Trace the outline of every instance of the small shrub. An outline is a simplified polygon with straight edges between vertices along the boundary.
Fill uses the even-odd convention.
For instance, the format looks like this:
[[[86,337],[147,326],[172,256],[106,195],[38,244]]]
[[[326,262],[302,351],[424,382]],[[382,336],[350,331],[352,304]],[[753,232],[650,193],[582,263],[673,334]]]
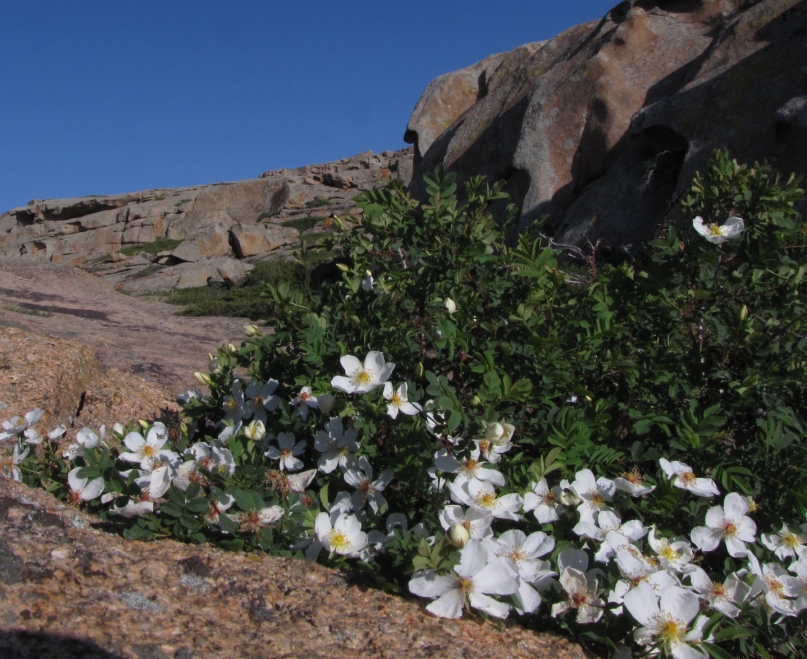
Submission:
[[[137,539],[173,536],[188,542],[213,542],[228,549],[306,556],[339,567],[352,564],[387,590],[430,597],[429,611],[452,618],[473,607],[497,618],[519,609],[527,627],[565,633],[597,650],[720,658],[807,654],[804,584],[807,556],[807,447],[804,442],[807,404],[807,233],[790,206],[800,193],[791,181],[781,185],[774,171],[755,167],[753,187],[735,165],[713,193],[701,183],[730,167],[720,154],[694,185],[684,207],[720,225],[728,212],[744,212],[744,231],[730,240],[672,225],[629,263],[573,270],[538,232],[525,233],[512,248],[504,240],[517,211],[509,206],[503,225],[495,224],[489,205],[504,198],[501,186],[471,179],[460,204],[454,177],[439,170],[426,179],[429,202],[420,206],[397,184],[362,194],[362,227],[335,236],[336,263],[319,272],[302,250],[295,265],[262,265],[245,288],[260,293],[273,333],[249,326],[242,346],[224,346],[199,380],[210,387],[210,396],[187,395],[183,432],[169,442],[164,426],[125,436],[128,455],[101,443],[64,457],[44,442],[38,459],[24,462],[18,445],[3,463],[14,476],[77,502],[76,489],[66,486],[67,475],[103,481],[108,500],[93,498],[84,504]],[[733,583],[739,618],[720,612],[707,590],[695,588],[695,579]],[[136,448],[148,444],[163,457],[137,464]],[[488,574],[475,583],[480,565]]]

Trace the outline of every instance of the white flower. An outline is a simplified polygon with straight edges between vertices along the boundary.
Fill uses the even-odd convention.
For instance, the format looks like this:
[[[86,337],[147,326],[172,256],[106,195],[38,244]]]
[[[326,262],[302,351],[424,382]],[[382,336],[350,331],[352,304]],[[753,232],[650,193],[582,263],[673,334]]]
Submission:
[[[597,514],[602,511],[610,511],[614,510],[606,503],[612,500],[615,489],[614,481],[601,477],[595,480],[593,473],[589,468],[576,472],[575,481],[571,483],[570,487],[580,500],[577,510],[580,514],[580,520],[594,524]]]
[[[749,600],[763,593],[767,604],[772,610],[784,616],[794,616],[798,614],[795,598],[799,597],[803,592],[803,585],[799,579],[790,575],[781,565],[774,563],[768,563],[758,567],[752,562],[752,569],[757,577],[752,585]]]
[[[748,500],[738,493],[729,493],[724,499],[724,507],[718,506],[712,507],[708,510],[705,518],[706,526],[696,527],[691,531],[691,541],[703,551],[707,552],[716,549],[721,540],[725,540],[727,550],[733,558],[746,556],[748,552],[745,543],[751,543],[755,542],[756,525],[751,518],[746,516],[749,507]]]
[[[84,450],[95,448],[105,438],[105,427],[103,424],[99,430],[100,436],[95,434],[90,428],[82,428],[76,435],[76,443],[69,445],[67,449],[63,452],[63,456],[71,461],[79,457],[84,456]]]
[[[319,459],[317,463],[319,470],[327,474],[335,470],[337,466],[343,469],[347,467],[348,462],[354,452],[359,450],[356,431],[353,427],[345,431],[340,417],[332,417],[325,425],[325,431],[319,431],[315,437],[314,448],[324,454]]]
[[[676,487],[687,490],[698,496],[709,497],[719,495],[720,493],[713,480],[705,478],[696,478],[691,468],[686,464],[676,461],[670,462],[664,458],[660,458],[659,463],[662,469],[668,478],[672,479],[672,484]]]
[[[309,409],[318,409],[318,399],[312,393],[311,387],[303,387],[295,398],[291,401],[291,405],[295,407],[299,406],[298,413],[304,421],[307,417]]]
[[[374,279],[371,272],[367,270],[366,275],[362,280],[361,285],[362,289],[367,292],[373,290],[374,286]]]
[[[171,451],[162,448],[168,440],[167,430],[163,422],[155,422],[145,438],[138,432],[130,432],[124,439],[124,443],[131,452],[124,452],[119,455],[120,459],[129,462],[139,462],[141,470],[150,471],[163,462],[178,459],[179,455]]]
[[[634,632],[635,641],[645,645],[660,643],[668,653],[677,659],[691,659],[700,658],[707,659],[709,655],[705,651],[692,647],[691,643],[700,641],[703,633],[696,627],[690,630],[689,625],[699,612],[699,603],[697,595],[677,586],[671,586],[663,590],[659,599],[650,584],[644,582],[625,595],[624,604],[630,613],[642,626]]]
[[[366,393],[385,383],[390,377],[395,366],[394,363],[386,363],[383,354],[372,350],[366,357],[363,365],[355,356],[347,355],[341,357],[340,362],[347,375],[334,377],[331,382],[332,387],[348,393]]]
[[[114,506],[111,510],[117,514],[128,518],[140,516],[146,514],[153,513],[154,509],[154,505],[153,501],[147,500],[136,500],[132,499],[125,506],[121,507]]]
[[[552,605],[551,616],[556,617],[573,609],[577,610],[576,623],[581,624],[589,624],[598,621],[602,616],[605,603],[600,596],[599,584],[600,570],[594,570],[586,571],[588,560],[587,555],[582,550],[567,549],[560,553],[557,560],[558,568],[561,572],[559,580],[569,599]]]
[[[267,411],[271,412],[275,410],[279,403],[279,398],[273,395],[279,384],[277,380],[271,379],[264,383],[253,381],[248,385],[244,393],[243,418],[252,418],[266,424],[267,420]]]
[[[435,454],[435,467],[441,471],[458,474],[454,482],[458,485],[471,480],[485,481],[500,486],[505,485],[505,477],[497,470],[485,468],[481,465],[487,464],[480,460],[480,450],[477,448],[472,450],[469,457],[460,460],[448,454],[446,450],[442,449]]]
[[[304,463],[296,457],[303,453],[307,444],[305,440],[295,443],[295,434],[288,432],[281,432],[277,436],[278,447],[271,446],[265,454],[266,457],[279,460],[279,470],[297,471],[303,467]]]
[[[83,501],[89,501],[100,496],[104,489],[105,485],[102,477],[95,478],[91,481],[86,478],[79,478],[78,473],[81,468],[75,468],[68,473],[68,483],[71,491],[70,496],[70,501],[76,503]]]
[[[480,540],[492,536],[491,525],[493,518],[491,515],[472,508],[465,510],[460,506],[456,505],[447,505],[441,511],[439,515],[439,520],[443,528],[446,532],[450,532],[455,526],[460,525],[467,531],[471,539]]]
[[[416,595],[436,599],[425,609],[438,617],[460,618],[466,602],[471,606],[497,618],[504,618],[509,614],[510,606],[496,600],[488,595],[510,595],[517,591],[519,583],[518,574],[510,560],[491,556],[483,543],[471,539],[460,552],[460,564],[454,567],[455,574],[437,575],[432,571],[417,573],[409,583],[409,591]]]
[[[789,530],[787,525],[783,524],[782,530],[777,534],[761,534],[761,540],[762,544],[775,553],[780,560],[784,560],[790,557],[796,557],[799,553],[803,551],[807,542],[807,535],[795,533]],[[803,530],[807,525],[802,525]]]
[[[651,547],[657,556],[662,568],[679,572],[689,569],[688,564],[693,560],[694,555],[689,543],[681,539],[671,539],[657,537],[655,526],[650,531],[648,538]]]
[[[209,525],[221,527],[220,522],[221,515],[235,503],[235,499],[230,495],[225,493],[221,493],[214,499],[209,499],[210,510],[204,517],[204,521]]]
[[[344,473],[344,478],[347,483],[357,489],[351,498],[352,509],[357,511],[362,509],[367,502],[375,514],[386,504],[386,500],[381,493],[393,478],[393,471],[388,469],[381,472],[377,479],[373,482],[373,470],[366,457],[362,456],[354,463],[355,467],[349,466]]]
[[[645,496],[655,490],[655,486],[649,486],[644,484],[644,479],[638,470],[634,470],[625,474],[621,477],[614,479],[614,485],[617,490],[623,491],[634,497],[640,497]]]
[[[474,440],[477,446],[488,461],[492,463],[496,463],[500,461],[503,453],[508,452],[512,447],[511,440],[516,428],[511,424],[495,422],[497,423],[486,424],[484,438],[480,440]]]
[[[704,237],[708,241],[715,244],[720,244],[731,238],[738,236],[744,229],[744,219],[734,216],[729,217],[721,227],[716,223],[706,225],[702,217],[698,215],[693,221],[693,226],[697,233]]]
[[[19,466],[27,456],[31,447],[26,447],[24,451],[20,454],[20,445],[15,445],[11,453],[6,452],[0,453],[0,473],[3,477],[10,478],[17,482],[21,482],[22,478],[22,473]]]
[[[142,493],[147,495],[149,500],[156,500],[163,496],[170,488],[175,471],[168,463],[144,473],[139,477],[135,479],[135,483],[141,488]]]
[[[419,404],[409,402],[407,395],[407,384],[403,383],[393,392],[393,384],[389,381],[384,384],[384,398],[388,401],[387,410],[389,416],[395,420],[399,412],[409,415],[414,415],[419,413],[422,409]]]
[[[455,502],[475,508],[481,512],[500,519],[506,519],[518,522],[522,517],[518,513],[524,503],[521,495],[514,493],[498,496],[492,484],[477,480],[472,480],[458,484],[453,482],[448,486],[452,498]]]
[[[240,380],[235,379],[231,386],[231,394],[223,400],[222,407],[225,413],[223,421],[226,422],[232,421],[235,425],[240,423],[245,414],[245,401]]]
[[[519,605],[517,609],[520,614],[535,612],[542,600],[537,590],[530,584],[548,585],[551,576],[556,576],[556,572],[551,571],[549,562],[538,558],[554,550],[555,540],[542,532],[536,532],[528,536],[520,530],[509,530],[502,534],[494,543],[495,551],[498,556],[511,559],[514,563],[520,578],[520,583],[516,595]]]
[[[449,314],[454,314],[457,310],[457,306],[455,302],[450,298],[445,298],[445,307]]]
[[[524,503],[523,508],[524,512],[534,511],[534,514],[538,522],[542,524],[547,524],[559,519],[559,514],[563,511],[563,506],[560,502],[561,496],[560,488],[556,486],[550,489],[545,478],[541,478],[538,483],[531,483],[530,487],[531,491],[526,492],[524,496]]]
[[[711,608],[730,618],[736,618],[742,610],[735,605],[744,602],[747,598],[751,589],[734,573],[729,574],[723,583],[712,581],[704,570],[697,566],[691,566],[685,575],[690,581],[692,590],[700,595]]]
[[[315,527],[316,539],[320,547],[324,547],[329,552],[349,556],[355,556],[364,549],[368,542],[368,535],[361,531],[361,524],[355,515],[340,514],[336,512],[330,514],[323,512],[318,515],[315,521]]]

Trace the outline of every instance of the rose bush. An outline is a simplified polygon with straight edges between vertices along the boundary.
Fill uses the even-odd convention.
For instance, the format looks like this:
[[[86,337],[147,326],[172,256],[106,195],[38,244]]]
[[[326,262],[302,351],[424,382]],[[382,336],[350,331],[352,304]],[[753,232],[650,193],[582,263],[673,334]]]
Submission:
[[[271,333],[251,324],[241,346],[224,346],[199,377],[211,394],[185,393],[183,426],[171,432],[157,423],[83,434],[77,445],[57,450],[55,437],[25,436],[35,419],[8,422],[2,437],[3,473],[95,511],[131,539],[165,537],[309,558],[361,571],[384,589],[431,598],[428,610],[451,618],[471,609],[496,618],[516,613],[527,627],[568,632],[600,653],[663,652],[675,657],[800,655],[807,652],[804,609],[807,605],[805,406],[807,390],[807,323],[803,300],[807,270],[807,231],[792,206],[801,191],[765,166],[743,167],[719,153],[706,173],[699,174],[682,206],[687,221],[661,228],[657,239],[615,263],[599,254],[559,250],[536,229],[507,243],[515,213],[498,186],[472,179],[459,198],[453,176],[439,170],[427,180],[430,201],[420,206],[395,185],[363,194],[363,222],[334,235],[337,262],[297,288],[283,282],[265,286],[265,300],[274,311]]]

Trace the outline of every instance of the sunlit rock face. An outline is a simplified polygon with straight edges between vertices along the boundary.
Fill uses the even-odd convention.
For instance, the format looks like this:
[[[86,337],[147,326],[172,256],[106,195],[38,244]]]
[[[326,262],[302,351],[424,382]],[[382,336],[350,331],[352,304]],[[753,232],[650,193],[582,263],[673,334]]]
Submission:
[[[781,172],[807,173],[807,41],[807,4],[800,0],[715,1],[707,2],[621,2],[600,21],[577,26],[546,42],[531,44],[479,63],[453,76],[465,79],[479,71],[477,97],[473,103],[451,102],[444,98],[458,85],[436,84],[453,78],[444,75],[431,84],[418,104],[405,136],[416,148],[416,167],[411,188],[416,197],[424,197],[423,175],[440,163],[463,178],[478,174],[507,181],[507,190],[521,209],[519,227],[523,229],[539,219],[559,243],[583,245],[589,241],[629,251],[648,239],[716,148],[727,148],[742,163],[766,159]],[[445,121],[448,106],[460,109],[441,134],[435,136],[434,126]]]
[[[407,184],[412,172],[413,148],[378,154],[369,151],[334,162],[266,172],[256,179],[176,189],[158,189],[118,195],[38,200],[0,215],[0,257],[11,257],[76,266],[95,273],[124,292],[143,293],[214,284],[226,284],[238,279],[254,266],[245,260],[287,258],[299,245],[302,233],[327,231],[329,217],[357,214],[354,199],[363,190],[375,188],[397,178]]]

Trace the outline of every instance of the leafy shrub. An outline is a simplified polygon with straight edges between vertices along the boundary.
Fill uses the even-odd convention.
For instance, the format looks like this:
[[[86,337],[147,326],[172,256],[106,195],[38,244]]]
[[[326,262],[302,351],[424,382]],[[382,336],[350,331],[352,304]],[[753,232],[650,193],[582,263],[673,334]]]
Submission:
[[[154,424],[146,436],[118,427],[129,457],[101,441],[74,447],[69,460],[44,441],[37,460],[25,463],[18,448],[6,458],[7,469],[64,497],[81,498],[65,478],[104,479],[107,500],[88,498],[86,505],[139,540],[169,535],[191,542],[211,541],[228,548],[323,558],[334,566],[359,557],[358,568],[388,590],[436,598],[428,610],[456,616],[469,605],[491,616],[505,616],[511,604],[526,612],[524,625],[567,632],[602,652],[635,643],[631,631],[640,623],[640,641],[678,656],[805,655],[805,537],[798,535],[807,507],[804,431],[807,387],[807,315],[804,310],[807,234],[791,206],[800,193],[793,178],[784,183],[767,166],[742,167],[719,153],[706,173],[697,177],[683,207],[716,225],[706,239],[688,227],[670,227],[630,263],[573,265],[533,231],[511,248],[503,240],[517,211],[510,206],[502,226],[494,222],[488,206],[504,197],[499,186],[472,179],[459,205],[454,177],[439,170],[426,180],[431,199],[421,207],[396,184],[362,195],[363,224],[336,237],[336,268],[295,270],[293,281],[256,275],[274,332],[262,336],[254,325],[242,346],[224,346],[199,380],[210,386],[210,396],[187,395],[185,427],[167,444],[166,429]],[[709,578],[735,584],[741,619],[710,607],[706,591],[695,593],[694,564]],[[498,601],[473,585],[481,561],[498,575]],[[722,237],[718,227],[728,213],[743,213],[745,230],[734,239]],[[661,576],[675,583],[658,599],[648,584]],[[487,540],[474,539],[481,518],[496,532]],[[718,491],[729,492],[722,509],[707,500]],[[619,512],[611,528],[597,512]],[[708,540],[714,532],[733,539],[725,544]],[[644,532],[628,539],[627,521]],[[603,569],[585,573],[595,555]],[[152,458],[136,469],[137,451]],[[712,617],[693,620],[700,607]],[[632,560],[645,572],[627,570]]]

